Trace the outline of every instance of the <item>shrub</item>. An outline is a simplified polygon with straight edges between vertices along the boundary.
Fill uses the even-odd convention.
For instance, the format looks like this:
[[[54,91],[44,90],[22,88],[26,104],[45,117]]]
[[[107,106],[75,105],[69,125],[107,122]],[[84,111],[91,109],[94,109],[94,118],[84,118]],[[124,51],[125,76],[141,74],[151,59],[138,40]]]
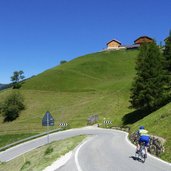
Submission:
[[[60,60],[60,64],[63,64],[68,62],[66,60],[62,60],[61,62]]]
[[[0,104],[0,109],[2,110],[0,110],[3,116],[4,116],[4,120],[5,122],[8,121],[12,121],[16,119],[18,116],[19,118],[19,114],[25,107],[23,101],[24,103],[24,100],[22,96],[19,92],[13,92],[13,93],[6,97],[6,98],[3,103]]]
[[[21,86],[21,83],[17,83],[13,84],[13,89],[17,89],[21,88],[22,84]]]
[[[52,147],[48,147],[45,152],[45,155],[48,155],[52,153],[53,152],[53,148]]]
[[[31,163],[30,161],[26,161],[22,167],[21,170],[26,170],[30,167]]]

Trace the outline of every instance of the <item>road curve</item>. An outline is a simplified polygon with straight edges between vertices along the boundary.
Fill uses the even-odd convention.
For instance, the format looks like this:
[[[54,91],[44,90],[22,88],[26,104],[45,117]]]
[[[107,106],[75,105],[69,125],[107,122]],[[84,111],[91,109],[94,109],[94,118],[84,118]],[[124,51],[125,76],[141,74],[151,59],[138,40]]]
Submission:
[[[84,143],[74,150],[73,154],[68,162],[63,166],[58,169],[58,171],[90,171],[115,171],[113,170],[122,171],[126,171],[124,170],[130,171],[135,170],[142,171],[140,170],[147,171],[171,171],[171,165],[161,161],[152,156],[148,155],[148,158],[144,164],[136,160],[134,156],[135,152],[135,147],[127,141],[127,134],[123,132],[114,130],[97,128],[93,127],[84,127],[86,128],[75,129],[54,133],[49,136],[49,141],[59,140],[78,135],[86,134],[87,135],[93,135],[86,141]],[[5,151],[0,153],[0,161],[8,161],[26,152],[36,148],[45,144],[47,144],[47,136],[43,136],[45,137],[38,138],[34,140],[16,146]]]
[[[71,158],[65,165],[55,171],[77,171],[75,170],[82,171],[135,171],[170,171],[171,169],[171,164],[169,164],[157,159],[154,157],[148,154],[148,158],[145,163],[143,163],[139,161],[134,157],[135,153],[135,147],[128,142],[127,139],[127,134],[119,131],[107,130],[102,130],[99,134],[99,132],[94,136],[92,136],[89,140],[85,142],[80,146],[73,152],[73,156]]]

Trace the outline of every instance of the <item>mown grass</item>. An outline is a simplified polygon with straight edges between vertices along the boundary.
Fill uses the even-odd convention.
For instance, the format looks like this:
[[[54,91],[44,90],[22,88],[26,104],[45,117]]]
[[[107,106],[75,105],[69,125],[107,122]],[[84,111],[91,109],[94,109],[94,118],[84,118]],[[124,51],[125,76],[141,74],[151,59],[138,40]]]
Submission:
[[[127,108],[126,109],[121,106],[129,106],[128,97],[126,98],[125,93],[121,92],[67,92],[69,93],[64,92],[58,93],[60,92],[49,92],[29,90],[22,90],[21,93],[25,96],[26,110],[21,113],[18,119],[12,122],[4,123],[1,116],[0,133],[2,135],[7,134],[30,133],[40,133],[46,131],[46,127],[43,127],[41,122],[44,115],[47,110],[51,113],[55,120],[55,126],[50,127],[49,129],[55,129],[59,127],[59,122],[67,122],[71,128],[76,127],[87,126],[87,118],[92,115],[97,114],[99,115],[99,123],[102,123],[103,118],[109,118],[113,121],[114,125],[118,126],[122,124],[122,120],[121,119],[124,113],[127,113],[131,110]]]
[[[67,91],[79,92],[83,91],[88,92],[86,91],[105,90],[112,90],[116,91],[116,87],[120,87],[124,86],[129,85],[132,78],[134,74],[134,69],[135,59],[137,55],[138,51],[119,51],[111,52],[105,51],[107,52],[101,52],[80,57],[73,60],[60,66],[50,69],[29,80],[23,85],[23,89],[41,90],[50,91]]]
[[[61,156],[74,149],[79,143],[85,139],[85,136],[76,136],[78,137],[74,137],[63,140],[57,141],[55,141],[47,145],[43,146],[31,151],[24,154],[8,162],[2,163],[0,163],[0,171],[11,171],[9,170],[18,171],[29,171],[31,170],[40,171],[42,170],[53,163],[55,161]]]

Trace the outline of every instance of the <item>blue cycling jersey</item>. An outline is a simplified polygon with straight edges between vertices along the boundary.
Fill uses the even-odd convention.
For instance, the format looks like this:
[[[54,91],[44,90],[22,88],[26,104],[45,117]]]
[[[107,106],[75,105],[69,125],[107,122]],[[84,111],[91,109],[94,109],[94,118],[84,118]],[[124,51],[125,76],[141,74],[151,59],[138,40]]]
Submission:
[[[148,147],[149,140],[150,142],[150,137],[145,135],[141,135],[143,136],[140,136],[139,141],[139,143],[144,142],[146,147],[147,145]]]

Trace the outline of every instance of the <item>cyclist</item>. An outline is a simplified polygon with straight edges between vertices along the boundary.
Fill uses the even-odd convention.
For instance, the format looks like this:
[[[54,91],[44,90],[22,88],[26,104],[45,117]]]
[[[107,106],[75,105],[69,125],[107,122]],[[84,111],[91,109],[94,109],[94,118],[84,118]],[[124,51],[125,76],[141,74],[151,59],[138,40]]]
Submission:
[[[138,153],[140,149],[140,145],[143,141],[145,144],[145,158],[147,158],[147,147],[149,143],[150,139],[150,135],[149,137],[148,132],[149,131],[145,130],[144,126],[140,126],[138,132],[137,132],[139,136],[138,144],[137,145],[137,149],[136,153]]]

